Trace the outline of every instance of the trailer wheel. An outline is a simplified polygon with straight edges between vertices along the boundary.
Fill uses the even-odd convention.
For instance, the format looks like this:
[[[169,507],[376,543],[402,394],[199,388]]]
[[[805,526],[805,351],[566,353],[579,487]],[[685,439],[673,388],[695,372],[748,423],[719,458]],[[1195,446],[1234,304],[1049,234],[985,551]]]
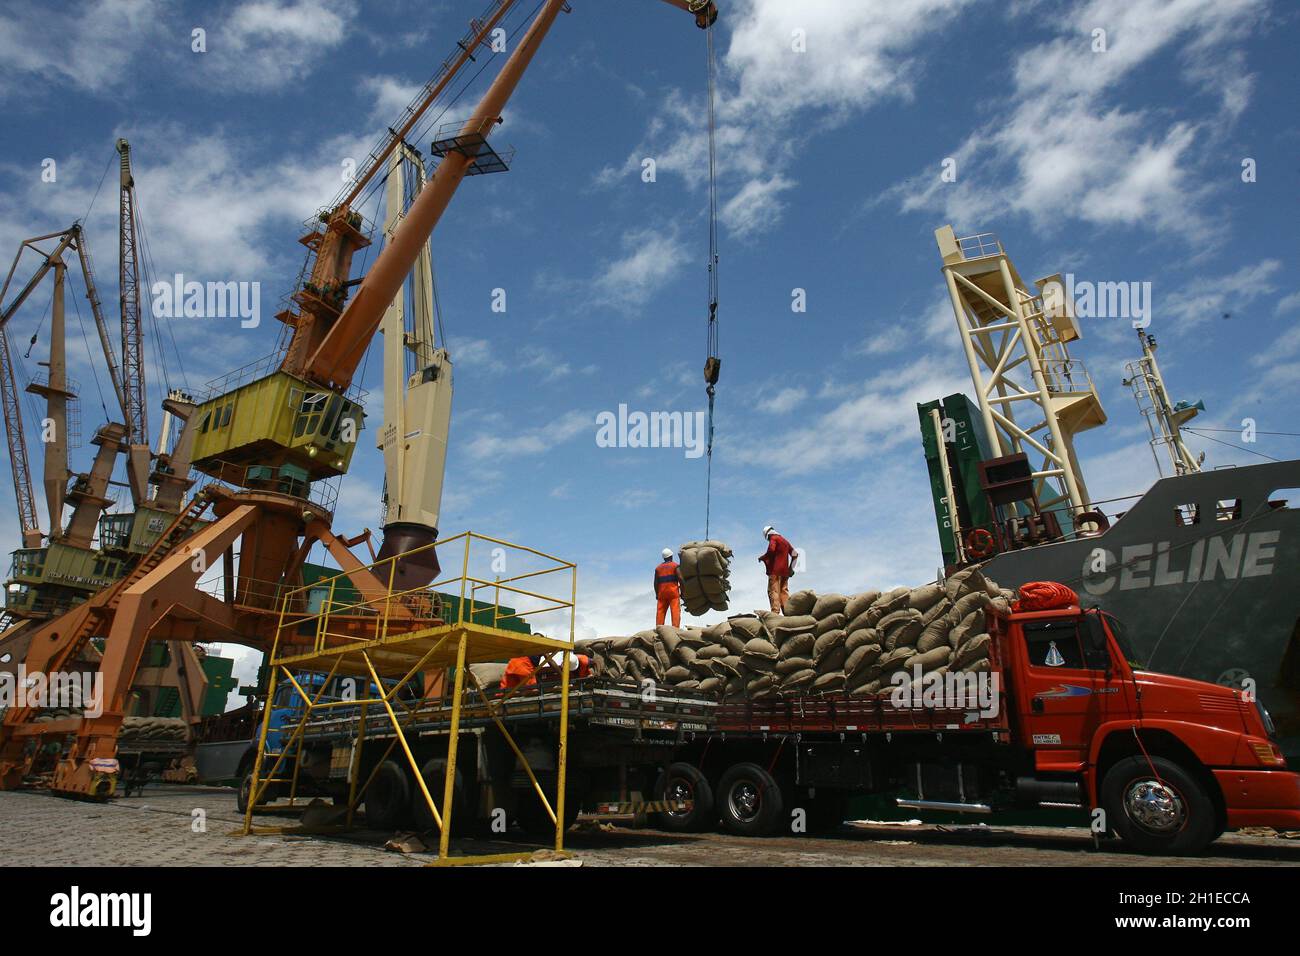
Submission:
[[[394,760],[384,760],[377,769],[364,794],[363,805],[367,826],[373,829],[395,831],[405,824],[409,812],[412,786],[406,772]]]
[[[1150,853],[1186,854],[1201,851],[1216,838],[1215,808],[1203,785],[1178,764],[1164,757],[1130,756],[1119,761],[1106,773],[1101,790],[1102,803],[1111,826],[1127,844],[1140,851]]]
[[[662,829],[677,832],[698,832],[711,828],[717,819],[712,788],[704,775],[693,765],[682,761],[669,766],[666,773],[662,774],[656,788],[656,800],[693,800],[692,809],[685,811],[667,811],[656,814]]]
[[[784,807],[784,802],[779,786],[769,772],[757,764],[745,762],[734,765],[723,774],[718,787],[718,807],[723,828],[732,833],[745,836],[766,836],[774,832],[779,825]]]
[[[472,809],[467,793],[461,768],[457,766],[453,784],[452,832],[458,836],[470,832],[474,823]],[[426,761],[421,767],[421,774],[440,815],[443,808],[447,761],[439,756]],[[416,829],[422,832],[437,829],[437,824],[419,787],[411,787],[411,809]]]

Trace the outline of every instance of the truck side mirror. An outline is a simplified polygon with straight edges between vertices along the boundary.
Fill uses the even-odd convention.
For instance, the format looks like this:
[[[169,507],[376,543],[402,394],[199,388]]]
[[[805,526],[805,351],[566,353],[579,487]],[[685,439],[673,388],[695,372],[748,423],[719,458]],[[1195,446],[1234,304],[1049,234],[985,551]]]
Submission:
[[[1107,681],[1112,678],[1114,663],[1110,642],[1099,613],[1093,610],[1084,613],[1082,625],[1084,629],[1083,640],[1087,665],[1092,669],[1101,669]]]

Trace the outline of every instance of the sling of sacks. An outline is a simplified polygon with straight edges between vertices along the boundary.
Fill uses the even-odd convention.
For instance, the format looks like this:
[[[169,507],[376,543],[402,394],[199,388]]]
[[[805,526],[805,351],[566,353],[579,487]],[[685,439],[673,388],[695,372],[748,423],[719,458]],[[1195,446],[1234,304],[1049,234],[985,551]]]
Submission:
[[[688,542],[679,548],[679,571],[682,582],[682,601],[689,614],[699,616],[710,610],[724,611],[728,609],[728,594],[730,589],[729,566],[733,552],[725,543],[714,540]]]
[[[943,583],[886,592],[868,591],[850,596],[801,591],[791,595],[785,615],[762,612],[736,616],[705,629],[662,626],[627,637],[593,640],[580,648],[592,658],[593,674],[613,680],[644,681],[731,698],[769,699],[784,695],[840,694],[869,695],[893,690],[892,674],[903,669],[911,675],[919,665],[922,675],[955,671],[974,673],[990,670],[986,611],[991,607],[1006,612],[1016,592],[1000,589],[974,569],[958,572]]]

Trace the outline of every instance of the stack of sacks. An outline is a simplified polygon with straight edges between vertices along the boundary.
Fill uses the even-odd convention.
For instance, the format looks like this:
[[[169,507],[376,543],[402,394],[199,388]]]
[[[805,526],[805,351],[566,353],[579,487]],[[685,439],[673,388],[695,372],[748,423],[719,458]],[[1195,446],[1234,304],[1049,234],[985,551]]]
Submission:
[[[679,549],[679,564],[682,583],[682,599],[688,613],[697,617],[711,610],[726,611],[728,606],[727,597],[730,589],[729,574],[729,564],[733,553],[726,544],[715,540],[686,542]]]
[[[628,637],[587,641],[579,650],[591,656],[594,675],[637,682],[650,678],[657,684],[718,694],[726,698],[770,699],[779,696],[838,694],[869,695],[892,690],[891,676],[897,671],[945,674],[950,670],[975,673],[990,669],[985,612],[992,607],[1005,613],[1017,595],[990,582],[976,569],[956,573],[944,583],[887,591],[866,591],[850,596],[800,591],[791,595],[785,616],[765,611],[735,616],[705,629],[660,627]]]
[[[720,695],[727,681],[739,673],[743,644],[723,632],[724,624],[702,630],[694,627],[680,628],[664,625],[626,637],[600,639],[579,644],[578,651],[590,657],[593,676],[615,681],[624,680],[640,685],[647,679],[659,685]]]

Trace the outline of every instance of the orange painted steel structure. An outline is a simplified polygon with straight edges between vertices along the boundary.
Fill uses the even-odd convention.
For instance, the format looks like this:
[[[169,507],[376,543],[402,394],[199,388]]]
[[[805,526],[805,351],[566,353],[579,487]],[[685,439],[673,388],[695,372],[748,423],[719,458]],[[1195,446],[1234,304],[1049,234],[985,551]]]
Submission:
[[[106,699],[100,716],[36,723],[32,707],[10,708],[0,726],[0,789],[17,788],[36,767],[44,744],[57,743],[61,751],[47,783],[57,793],[98,799],[112,794],[117,782],[116,740],[131,683],[149,640],[181,640],[244,644],[268,652],[273,646],[279,608],[256,601],[254,582],[274,582],[281,593],[296,588],[309,549],[318,541],[327,547],[365,594],[393,594],[392,582],[381,581],[354,559],[330,528],[332,515],[309,498],[248,484],[238,491],[212,484],[197,494],[131,574],[78,607],[34,631],[26,662],[29,673],[58,671],[94,636],[105,641],[101,671]],[[279,315],[294,328],[280,370],[341,393],[345,392],[383,316],[463,178],[480,162],[500,161],[486,140],[519,81],[567,0],[547,0],[459,133],[445,140],[440,165],[343,309],[332,296],[346,294],[353,253],[369,242],[359,228],[362,219],[344,202],[323,218],[327,228],[306,238],[315,251],[311,292],[304,288],[294,297],[302,312]],[[515,0],[495,0],[486,19],[475,21],[453,69],[429,93],[410,125],[488,38]],[[197,587],[201,574],[237,547],[240,558],[229,602],[220,600]],[[388,629],[416,631],[437,622],[433,610],[398,601]],[[695,15],[697,25],[707,29],[718,17],[714,0],[664,0]],[[351,640],[374,624],[368,617],[341,623],[340,640]],[[413,563],[397,555],[390,568],[405,581]],[[211,507],[215,520],[195,531],[196,522]]]

